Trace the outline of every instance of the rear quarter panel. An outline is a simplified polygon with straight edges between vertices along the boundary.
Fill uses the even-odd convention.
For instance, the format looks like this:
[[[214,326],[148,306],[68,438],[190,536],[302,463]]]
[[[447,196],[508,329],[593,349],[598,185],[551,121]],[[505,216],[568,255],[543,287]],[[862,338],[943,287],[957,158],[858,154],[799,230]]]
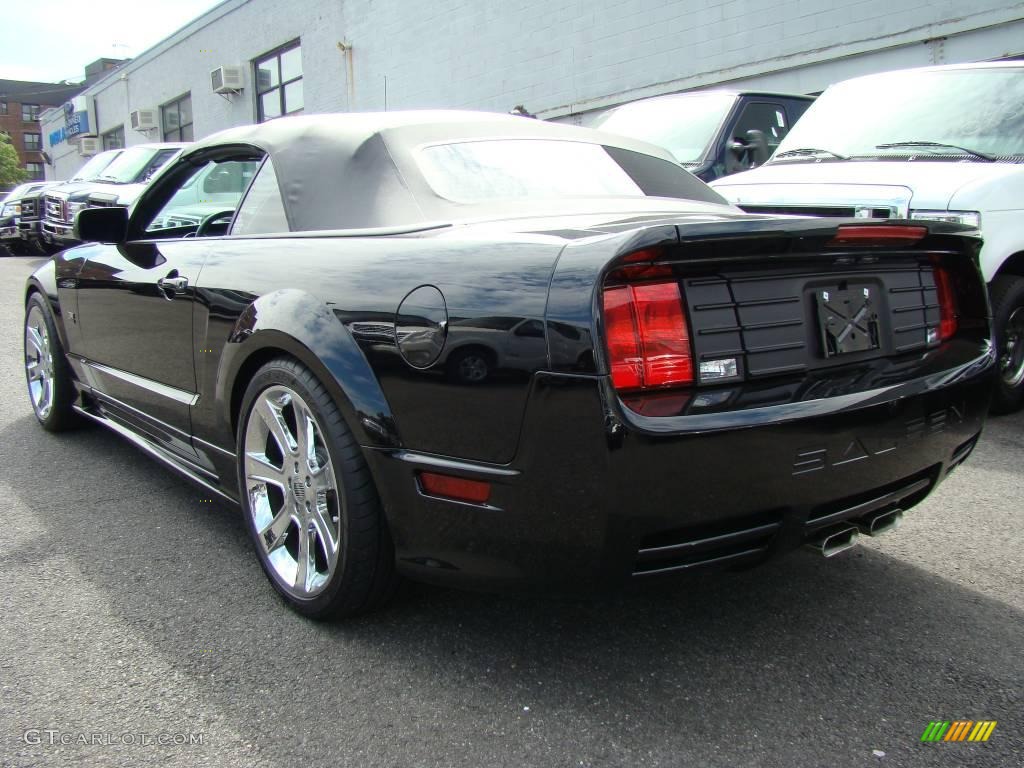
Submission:
[[[494,317],[543,320],[549,277],[562,244],[557,239],[510,235],[505,241],[449,235],[421,237],[357,238],[338,237],[226,238],[211,244],[211,255],[199,278],[195,331],[200,399],[192,419],[196,437],[230,451],[234,448],[232,403],[237,401],[236,378],[252,372],[245,362],[276,348],[324,367],[317,373],[332,377],[347,420],[362,445],[402,445],[408,449],[485,462],[506,463],[513,459],[532,373],[540,367],[535,359],[517,368],[508,363],[485,381],[471,386],[452,381],[443,368],[444,354],[436,365],[418,371],[400,356],[393,334],[394,317],[403,299],[418,286],[433,285],[443,293],[449,318],[465,328]],[[374,323],[393,330],[371,338],[352,332],[353,323]]]

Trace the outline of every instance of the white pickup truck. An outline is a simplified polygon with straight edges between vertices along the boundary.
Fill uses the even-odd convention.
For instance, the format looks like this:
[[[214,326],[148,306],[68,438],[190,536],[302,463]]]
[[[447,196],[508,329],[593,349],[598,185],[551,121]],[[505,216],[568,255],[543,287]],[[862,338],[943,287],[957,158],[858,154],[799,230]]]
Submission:
[[[727,199],[750,212],[952,221],[980,229],[984,240],[980,263],[989,287],[1000,372],[993,402],[994,411],[1006,412],[1024,405],[1024,61],[943,66],[897,71],[857,78],[833,85],[809,108],[765,165],[751,171],[719,179],[711,185]]]

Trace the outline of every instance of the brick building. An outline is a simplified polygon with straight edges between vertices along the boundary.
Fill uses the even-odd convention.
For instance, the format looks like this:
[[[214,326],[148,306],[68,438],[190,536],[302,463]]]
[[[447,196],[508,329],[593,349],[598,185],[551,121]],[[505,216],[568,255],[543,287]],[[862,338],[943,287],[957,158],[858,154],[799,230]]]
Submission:
[[[85,88],[84,84],[71,85],[0,79],[0,131],[9,135],[18,154],[19,162],[29,173],[29,179],[43,179],[46,164],[43,157],[44,146],[39,114],[51,107],[61,105]]]
[[[507,111],[518,103],[545,119],[573,120],[588,111],[642,97],[725,84],[734,87],[816,94],[835,81],[863,74],[907,67],[1024,56],[1024,9],[1019,0],[907,0],[898,4],[887,0],[653,0],[442,0],[424,4],[389,0],[226,0],[86,89],[79,99],[95,141],[73,139],[61,110],[44,114],[42,137],[54,164],[47,177],[69,178],[95,150],[154,141],[199,139],[221,129],[292,113],[424,108],[462,108]],[[221,78],[211,78],[211,71],[223,67]]]

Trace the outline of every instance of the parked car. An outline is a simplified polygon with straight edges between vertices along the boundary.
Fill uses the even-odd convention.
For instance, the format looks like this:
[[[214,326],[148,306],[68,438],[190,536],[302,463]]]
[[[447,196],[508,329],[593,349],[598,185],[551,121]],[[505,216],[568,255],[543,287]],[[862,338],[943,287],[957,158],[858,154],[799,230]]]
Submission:
[[[399,574],[429,582],[481,588],[594,589],[715,567],[748,565],[808,542],[826,556],[852,545],[859,531],[878,534],[931,492],[972,451],[987,410],[993,361],[976,236],[943,221],[895,224],[742,214],[655,146],[610,134],[507,116],[467,112],[396,112],[294,117],[223,131],[182,151],[130,208],[85,208],[75,223],[84,245],[59,253],[32,275],[26,289],[25,354],[30,402],[42,427],[56,432],[81,416],[107,426],[210,492],[238,504],[270,583],[295,610],[312,617],[350,615],[384,601]],[[498,316],[539,324],[547,353],[533,353],[540,336],[504,322],[507,373],[470,386],[445,375],[445,351],[496,330]],[[231,205],[199,215],[185,190],[210,169],[255,175]]]
[[[580,124],[605,131],[619,133],[667,148],[681,165],[706,182],[763,164],[814,100],[813,96],[780,93],[721,90],[709,90],[683,93],[643,99],[582,116]]]
[[[17,186],[6,195],[0,202],[0,248],[4,248],[10,253],[16,255],[24,255],[27,251],[20,236],[19,225],[21,214],[21,199],[28,194],[41,190],[52,183],[41,181],[34,181]]]
[[[73,235],[73,223],[77,212],[91,205],[111,206],[116,205],[127,206],[135,199],[155,173],[187,144],[181,143],[161,143],[137,145],[124,150],[92,180],[66,184],[46,192],[43,197],[44,215],[41,226],[42,238],[49,244],[56,247],[66,247],[77,243]]]
[[[25,251],[45,253],[52,249],[43,239],[41,228],[44,215],[44,206],[43,195],[46,190],[93,180],[103,172],[110,163],[120,155],[123,150],[115,149],[105,151],[92,157],[68,182],[56,182],[23,195],[20,201],[20,214],[18,229]]]
[[[1024,63],[1018,61],[932,67],[884,73],[853,79],[833,85],[822,95],[782,143],[769,163],[757,170],[718,181],[715,189],[743,208],[753,212],[887,218],[958,222],[980,229],[985,239],[980,260],[991,298],[1000,374],[995,381],[994,409],[1003,413],[1024,405],[1024,120]]]

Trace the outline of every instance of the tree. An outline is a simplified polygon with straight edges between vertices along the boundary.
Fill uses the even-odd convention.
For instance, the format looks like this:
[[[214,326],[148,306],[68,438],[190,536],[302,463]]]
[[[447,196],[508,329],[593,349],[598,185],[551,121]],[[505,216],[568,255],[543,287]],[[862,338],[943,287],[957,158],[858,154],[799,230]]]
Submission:
[[[17,153],[8,134],[0,132],[0,189],[12,187],[25,181],[28,177],[28,172],[21,167]]]

